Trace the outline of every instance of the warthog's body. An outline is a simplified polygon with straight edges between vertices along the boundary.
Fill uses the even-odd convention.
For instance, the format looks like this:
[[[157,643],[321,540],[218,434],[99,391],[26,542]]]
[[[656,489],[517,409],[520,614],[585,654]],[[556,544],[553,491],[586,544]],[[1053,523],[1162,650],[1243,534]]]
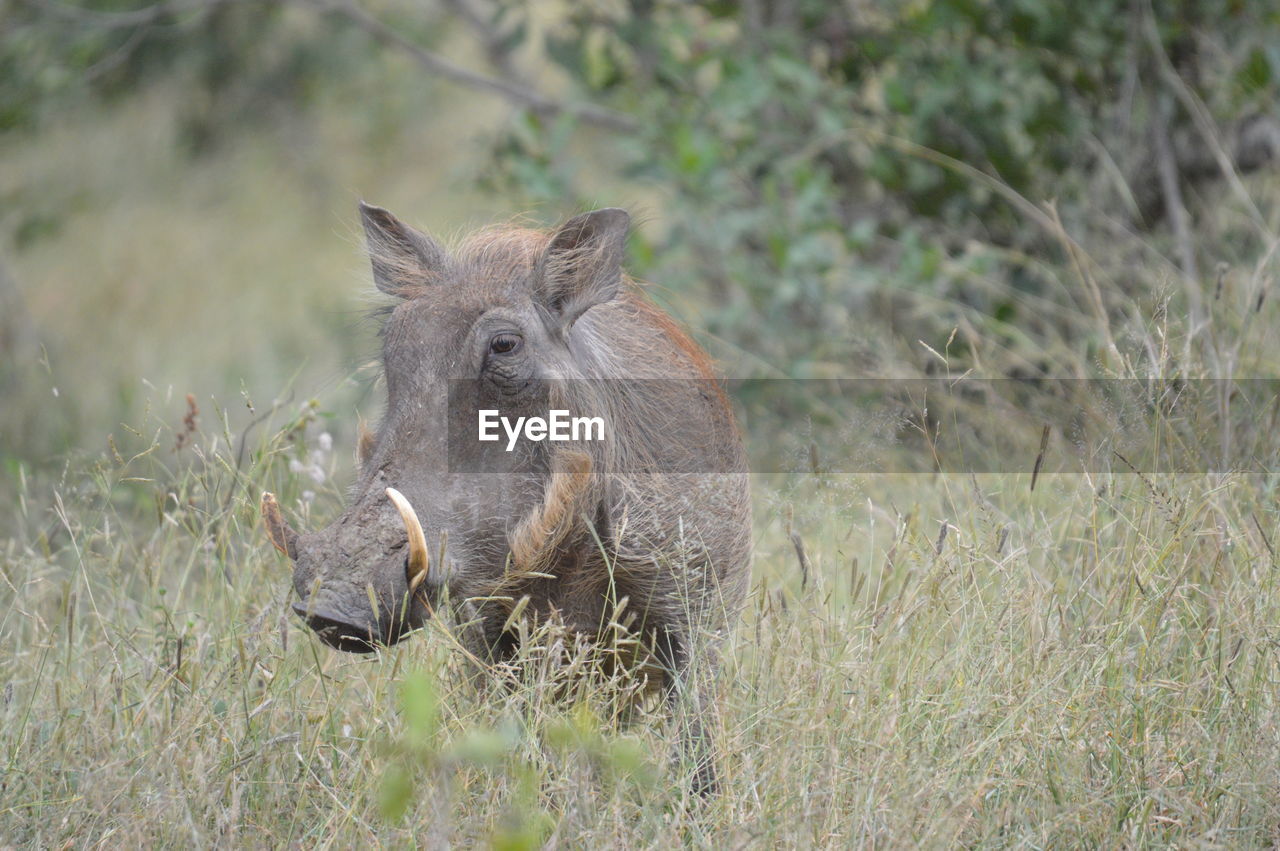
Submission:
[[[469,650],[481,660],[499,661],[515,651],[515,631],[504,631],[518,605],[523,618],[560,621],[574,631],[600,638],[625,599],[625,620],[662,667],[668,695],[687,722],[688,741],[703,741],[698,688],[688,689],[690,666],[712,659],[716,635],[732,623],[744,596],[750,562],[750,517],[745,459],[727,402],[712,377],[706,357],[672,321],[640,296],[619,270],[628,219],[620,210],[601,210],[578,217],[554,233],[509,227],[475,234],[452,253],[378,208],[362,207],[378,288],[400,297],[383,330],[388,406],[378,432],[363,442],[361,468],[349,510],[325,530],[297,535],[281,522],[273,501],[265,507],[273,539],[295,562],[296,609],[326,642],[343,650],[364,650],[397,640],[447,599]],[[549,407],[605,420],[605,440],[565,443],[520,441],[516,449],[476,441],[476,409],[498,409],[509,416],[546,414]],[[425,531],[425,552],[390,500],[388,487],[402,494]],[[699,786],[712,782],[707,752],[697,751]]]

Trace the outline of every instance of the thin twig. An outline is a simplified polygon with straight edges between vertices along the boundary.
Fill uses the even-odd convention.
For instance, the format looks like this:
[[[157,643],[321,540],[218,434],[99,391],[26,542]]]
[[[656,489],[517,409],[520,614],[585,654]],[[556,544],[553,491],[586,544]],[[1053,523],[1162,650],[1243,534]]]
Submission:
[[[1166,54],[1156,23],[1155,15],[1148,0],[1144,13],[1144,25],[1149,45],[1158,65],[1162,78],[1182,104],[1192,118],[1206,145],[1213,155],[1224,177],[1262,236],[1269,241],[1278,238],[1271,229],[1241,181],[1230,156],[1221,142],[1214,122],[1203,102],[1184,81]]]
[[[561,102],[519,84],[489,77],[458,65],[450,60],[415,43],[353,3],[342,0],[307,0],[312,5],[342,16],[381,43],[401,50],[429,72],[464,86],[498,95],[528,108],[536,114],[547,116],[569,114],[586,123],[606,129],[622,132],[633,132],[639,129],[639,124],[631,117],[609,109],[591,104]]]
[[[484,13],[469,0],[443,0],[445,4],[473,30],[482,43],[489,61],[504,80],[519,80],[519,71],[512,62],[511,53],[501,35]]]
[[[112,71],[131,58],[150,31],[147,26],[137,26],[128,36],[111,54],[96,62],[84,71],[82,80],[87,84]]]
[[[167,16],[190,11],[204,12],[235,0],[169,0],[148,6],[126,11],[105,11],[76,6],[51,0],[25,0],[30,6],[50,12],[70,21],[97,29],[118,29],[142,27],[152,24]]]
[[[1168,104],[1164,98],[1157,98],[1153,105],[1152,138],[1160,186],[1164,199],[1166,211],[1177,245],[1182,271],[1188,282],[1187,291],[1193,320],[1199,319],[1200,310],[1199,275],[1191,233],[1188,214],[1182,196],[1178,168],[1169,139]]]

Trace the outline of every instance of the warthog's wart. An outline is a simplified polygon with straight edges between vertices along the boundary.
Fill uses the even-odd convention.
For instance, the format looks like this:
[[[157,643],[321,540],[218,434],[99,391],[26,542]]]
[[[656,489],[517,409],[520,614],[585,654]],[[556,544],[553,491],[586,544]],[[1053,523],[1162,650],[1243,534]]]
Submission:
[[[537,442],[548,440],[561,442],[604,439],[604,420],[600,417],[571,417],[568,410],[552,409],[547,418],[536,416],[518,416],[513,424],[509,417],[500,416],[500,411],[491,408],[478,411],[478,441],[499,441],[498,425],[500,424],[507,437],[506,451],[513,451],[522,431],[526,440]]]

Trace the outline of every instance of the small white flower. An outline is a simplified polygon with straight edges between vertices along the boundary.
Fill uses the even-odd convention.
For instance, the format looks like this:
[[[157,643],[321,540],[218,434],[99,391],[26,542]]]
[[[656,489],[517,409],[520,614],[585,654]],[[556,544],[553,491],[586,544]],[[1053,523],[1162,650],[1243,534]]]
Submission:
[[[315,497],[315,492],[310,490],[306,490],[301,493],[301,498],[304,503],[309,504],[313,502]]]
[[[301,461],[297,459],[290,459],[289,466],[290,472],[295,473],[301,473],[305,468]]]
[[[311,478],[318,484],[320,484],[324,482],[326,478],[326,472],[318,465],[313,464],[309,469],[308,472]]]
[[[318,437],[318,444],[321,451],[328,452],[332,450],[333,444],[332,436],[327,432],[322,432]]]

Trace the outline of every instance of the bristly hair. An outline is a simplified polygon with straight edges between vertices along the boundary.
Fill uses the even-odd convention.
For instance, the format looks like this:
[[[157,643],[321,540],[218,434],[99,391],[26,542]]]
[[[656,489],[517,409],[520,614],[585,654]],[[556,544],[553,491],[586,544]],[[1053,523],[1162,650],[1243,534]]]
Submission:
[[[467,269],[483,269],[495,275],[506,273],[530,274],[550,241],[551,232],[547,229],[508,225],[494,225],[472,233],[452,250],[458,266]]]
[[[472,233],[441,248],[433,264],[425,263],[409,244],[373,236],[367,240],[368,255],[377,275],[395,283],[393,294],[402,298],[412,298],[419,290],[448,283],[450,279],[465,274],[481,274],[490,280],[508,277],[522,277],[531,273],[551,238],[550,230],[513,225],[493,225]]]
[[[390,274],[397,283],[396,291],[389,297],[380,297],[382,293],[371,288],[371,298],[376,300],[365,314],[365,318],[376,323],[382,336],[387,318],[404,299],[411,299],[422,290],[449,283],[448,277],[466,272],[483,272],[489,280],[505,277],[524,278],[532,273],[537,262],[550,240],[551,232],[546,229],[507,224],[490,226],[450,241],[444,248],[441,268],[428,269],[420,262],[406,257],[404,251],[382,240],[368,240],[367,253],[374,268],[384,274]]]

